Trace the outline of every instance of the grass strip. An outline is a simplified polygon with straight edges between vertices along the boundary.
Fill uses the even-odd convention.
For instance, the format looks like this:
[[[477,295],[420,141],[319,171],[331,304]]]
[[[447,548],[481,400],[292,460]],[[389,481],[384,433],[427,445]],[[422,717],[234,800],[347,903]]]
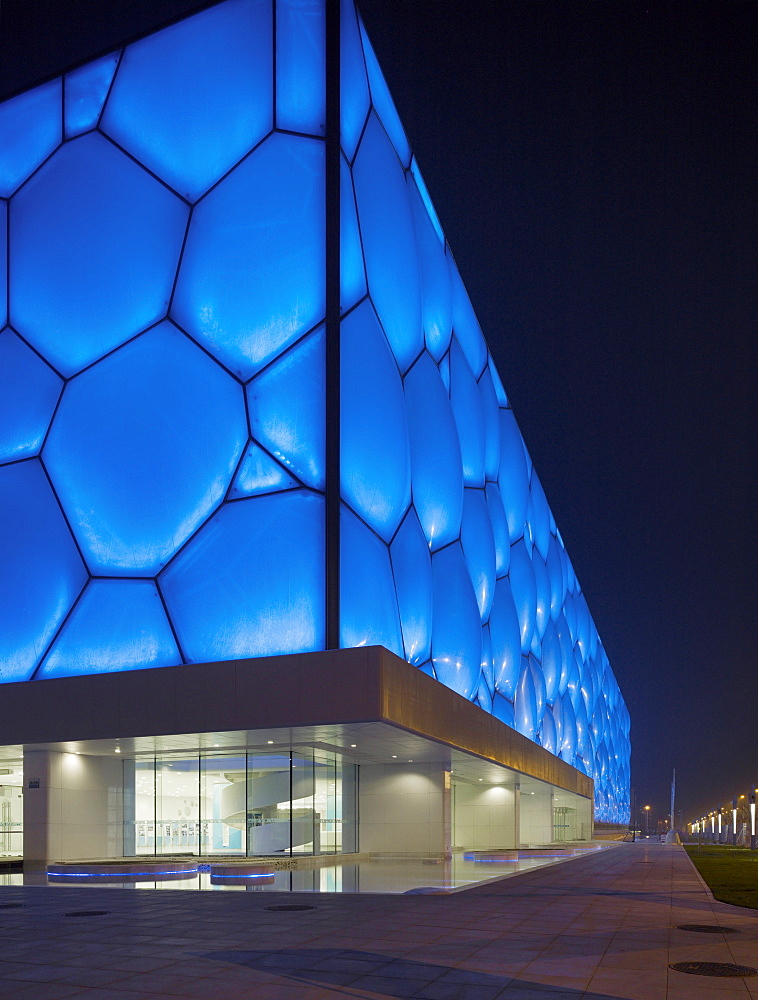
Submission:
[[[758,851],[751,851],[747,848],[722,845],[706,845],[686,844],[685,848],[691,860],[717,900],[744,907],[758,908]]]

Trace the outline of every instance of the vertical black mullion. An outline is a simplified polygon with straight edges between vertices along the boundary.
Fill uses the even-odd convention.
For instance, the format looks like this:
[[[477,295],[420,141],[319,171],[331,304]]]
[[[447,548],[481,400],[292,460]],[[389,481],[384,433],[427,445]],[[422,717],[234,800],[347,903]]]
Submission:
[[[326,140],[325,193],[326,225],[326,377],[325,381],[326,401],[325,413],[326,455],[325,543],[326,561],[326,645],[329,650],[339,648],[340,636],[339,579],[340,555],[340,274],[340,0],[326,0]]]

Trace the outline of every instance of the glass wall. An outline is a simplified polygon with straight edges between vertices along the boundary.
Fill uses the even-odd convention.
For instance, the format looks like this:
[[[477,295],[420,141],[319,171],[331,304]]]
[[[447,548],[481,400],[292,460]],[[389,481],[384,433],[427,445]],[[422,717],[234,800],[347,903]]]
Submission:
[[[23,766],[21,761],[4,761],[0,766],[0,857],[21,857],[23,853]]]
[[[124,761],[124,855],[271,856],[301,854],[347,853],[357,850],[357,768],[332,754],[308,749],[284,753],[188,756],[169,754]]]

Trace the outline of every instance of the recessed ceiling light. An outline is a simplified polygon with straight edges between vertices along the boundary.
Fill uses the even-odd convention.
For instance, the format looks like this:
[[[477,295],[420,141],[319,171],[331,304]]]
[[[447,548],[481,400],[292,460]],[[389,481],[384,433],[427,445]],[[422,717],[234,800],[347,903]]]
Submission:
[[[272,740],[268,740],[267,743],[268,744],[270,745],[273,744],[274,741]]]
[[[117,753],[121,753],[121,749],[119,748],[115,748],[114,752]]]
[[[353,748],[357,748],[355,747],[358,745],[354,744],[349,745]]]
[[[392,755],[393,760],[394,759],[397,759],[397,755]]]

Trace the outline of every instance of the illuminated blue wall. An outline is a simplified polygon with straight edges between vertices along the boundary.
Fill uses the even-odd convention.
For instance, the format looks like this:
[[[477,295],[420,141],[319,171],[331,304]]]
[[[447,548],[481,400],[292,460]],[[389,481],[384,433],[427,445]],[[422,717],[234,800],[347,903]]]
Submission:
[[[325,0],[228,0],[0,105],[0,588],[0,678],[1,682],[320,649],[327,645],[325,565],[327,340]],[[628,813],[629,715],[371,47],[350,0],[343,0],[341,80],[340,645],[382,644],[596,779],[597,818],[625,819]]]

